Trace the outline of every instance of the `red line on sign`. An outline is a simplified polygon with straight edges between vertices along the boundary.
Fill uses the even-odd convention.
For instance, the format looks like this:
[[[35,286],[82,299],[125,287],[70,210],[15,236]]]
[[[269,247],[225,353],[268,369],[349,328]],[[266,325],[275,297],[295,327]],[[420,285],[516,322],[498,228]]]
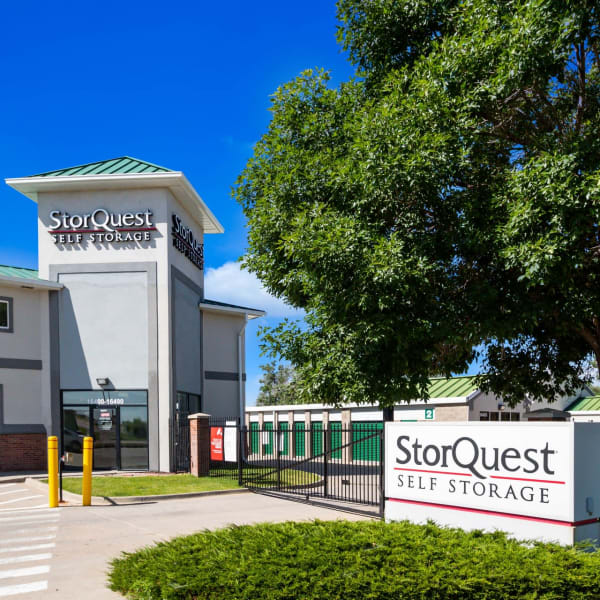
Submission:
[[[101,230],[89,230],[91,229],[84,230],[81,229],[77,230],[52,230],[48,232],[51,234],[56,234],[91,233],[113,233],[113,231]],[[155,231],[158,229],[155,227],[150,227],[148,228],[117,228],[114,230],[120,232],[125,231],[129,231],[133,232],[138,231]]]
[[[134,231],[132,232],[139,231],[155,231],[158,229],[155,227],[151,227],[147,228],[118,228],[115,230],[120,231]]]
[[[539,522],[555,524],[565,526],[579,526],[598,522],[599,518],[593,518],[574,522],[538,517],[529,516],[503,512],[457,506],[412,500],[392,498],[387,498],[388,501],[410,504],[420,505],[453,510],[498,516],[506,517],[524,520],[529,520]]]
[[[557,484],[565,484],[565,481],[558,481],[538,479],[533,479],[513,477],[499,476],[490,476],[490,478],[508,480],[522,481],[531,482],[548,483]]]
[[[404,468],[394,468],[394,470],[417,472],[429,473],[440,474],[454,475],[461,476],[470,476],[471,478],[472,474],[466,473],[461,473],[445,471],[431,470],[418,469]]]
[[[84,233],[96,233],[107,232],[104,230],[52,230],[48,232],[51,234],[63,234]]]

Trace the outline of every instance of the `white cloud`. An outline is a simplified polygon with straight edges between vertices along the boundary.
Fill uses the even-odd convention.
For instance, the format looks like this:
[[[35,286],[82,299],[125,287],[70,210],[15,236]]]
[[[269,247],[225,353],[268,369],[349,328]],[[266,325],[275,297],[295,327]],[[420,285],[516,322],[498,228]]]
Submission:
[[[254,274],[241,269],[240,263],[234,262],[228,262],[217,268],[208,268],[205,274],[205,294],[206,298],[263,310],[267,311],[267,316],[276,318],[291,317],[302,318],[304,311],[293,308],[281,300],[269,294]]]

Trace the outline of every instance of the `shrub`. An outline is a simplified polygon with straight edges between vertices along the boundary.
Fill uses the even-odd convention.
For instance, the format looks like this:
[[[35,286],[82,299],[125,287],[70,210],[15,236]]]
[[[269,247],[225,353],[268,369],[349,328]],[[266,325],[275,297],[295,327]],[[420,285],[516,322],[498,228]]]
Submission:
[[[331,600],[408,599],[542,599],[551,600],[600,598],[600,553],[540,543],[526,544],[508,538],[502,533],[486,534],[438,527],[432,524],[420,526],[408,523],[317,521],[313,522],[236,526],[177,538],[113,560],[109,577],[111,588],[137,600],[164,599]]]

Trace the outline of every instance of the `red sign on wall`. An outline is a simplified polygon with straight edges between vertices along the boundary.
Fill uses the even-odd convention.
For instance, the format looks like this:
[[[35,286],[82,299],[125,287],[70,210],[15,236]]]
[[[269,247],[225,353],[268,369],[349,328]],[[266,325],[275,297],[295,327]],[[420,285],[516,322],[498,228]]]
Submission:
[[[223,439],[224,427],[210,427],[210,448],[211,460],[216,461],[224,461],[223,446]]]

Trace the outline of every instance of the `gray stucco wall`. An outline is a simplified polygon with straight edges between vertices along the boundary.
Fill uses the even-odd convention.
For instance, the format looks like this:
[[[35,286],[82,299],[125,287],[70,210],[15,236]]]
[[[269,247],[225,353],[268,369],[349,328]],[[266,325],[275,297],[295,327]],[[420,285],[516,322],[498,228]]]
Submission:
[[[134,389],[148,389],[148,289],[147,274],[142,272],[99,272],[95,273],[61,273],[58,280],[66,286],[59,295],[60,379],[62,389],[88,389],[97,388],[96,378],[108,377],[115,388]]]
[[[201,315],[198,305],[202,297],[202,290],[175,268],[172,268],[172,277],[173,347],[174,377],[174,391],[180,391],[202,395],[202,349],[201,344],[202,336]]]
[[[237,381],[225,381],[219,380],[205,379],[205,392],[203,400],[203,412],[216,417],[237,417],[239,413],[239,390]]]
[[[203,311],[203,352],[204,384],[203,411],[211,415],[221,417],[234,417],[240,414],[240,391],[238,371],[238,335],[244,330],[245,316],[232,314]],[[242,399],[244,399],[245,385],[245,361],[244,354],[245,340],[242,334]]]
[[[238,367],[238,334],[242,331],[245,321],[244,315],[220,314],[206,311],[203,318],[204,326],[204,371],[237,373]]]
[[[4,424],[47,424],[42,407],[42,384],[41,371],[1,369],[0,374],[0,382],[3,388],[3,420]]]
[[[3,330],[0,334],[0,386],[2,386],[2,408],[0,416],[0,425],[39,425],[49,429],[51,425],[46,386],[49,366],[48,347],[44,344],[47,319],[43,319],[43,311],[47,311],[48,299],[48,292],[0,284],[0,297],[10,298],[12,309],[11,327],[9,331]]]
[[[10,298],[12,302],[13,321],[10,333],[4,330],[0,331],[0,358],[38,359],[42,359],[41,333],[42,329],[41,313],[43,295],[48,293],[42,291],[21,289],[17,287],[5,286],[0,285],[0,297]]]

